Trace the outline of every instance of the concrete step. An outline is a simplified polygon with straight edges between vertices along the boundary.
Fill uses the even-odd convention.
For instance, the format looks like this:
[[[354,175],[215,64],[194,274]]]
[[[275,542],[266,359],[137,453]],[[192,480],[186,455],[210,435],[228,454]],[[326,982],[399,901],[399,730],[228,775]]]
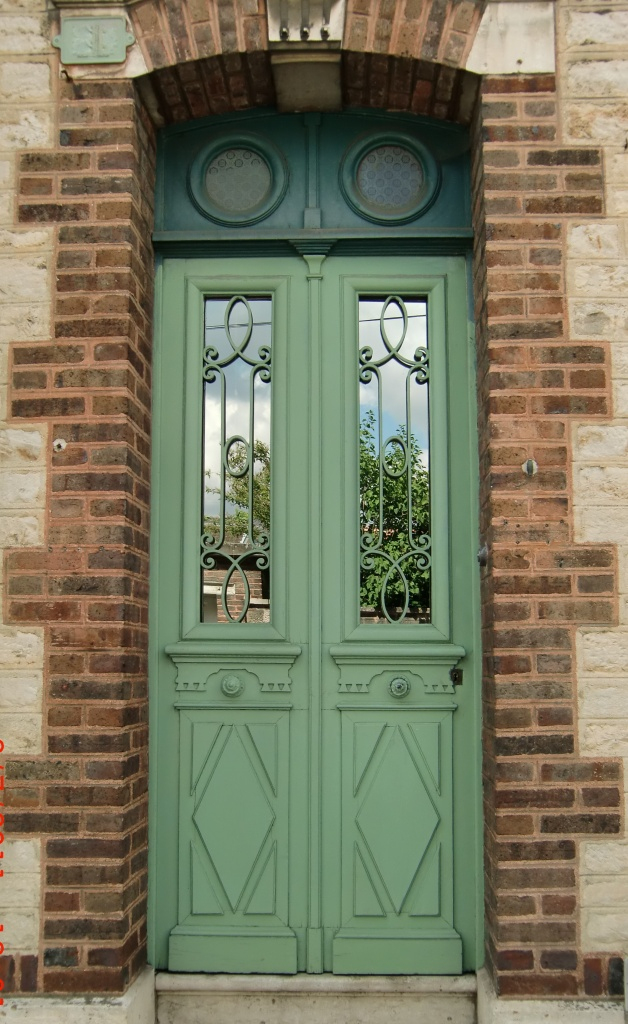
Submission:
[[[476,975],[454,977],[298,975],[294,976],[254,975],[205,975],[160,973],[156,975],[157,1024],[476,1024]]]

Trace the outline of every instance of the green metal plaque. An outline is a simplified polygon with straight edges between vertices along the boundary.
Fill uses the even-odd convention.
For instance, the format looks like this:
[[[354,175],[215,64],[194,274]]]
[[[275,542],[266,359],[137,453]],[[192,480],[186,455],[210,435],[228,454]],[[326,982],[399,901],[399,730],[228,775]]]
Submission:
[[[61,32],[53,40],[53,45],[61,50],[61,59],[64,64],[107,64],[123,63],[126,59],[126,49],[135,42],[135,37],[127,28],[127,23],[124,17],[86,17],[63,18],[61,22]]]

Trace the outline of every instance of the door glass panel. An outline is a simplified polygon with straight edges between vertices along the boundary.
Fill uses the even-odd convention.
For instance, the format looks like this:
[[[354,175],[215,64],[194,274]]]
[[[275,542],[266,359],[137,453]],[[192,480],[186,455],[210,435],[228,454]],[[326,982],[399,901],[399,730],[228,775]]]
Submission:
[[[427,304],[426,299],[394,296],[360,297],[359,304],[360,482],[360,622],[430,622],[431,565],[430,512],[429,366],[427,344]]]
[[[205,299],[205,332],[203,358],[203,485],[201,555],[201,622],[262,622],[270,620],[270,488],[272,303],[270,297],[236,296]]]

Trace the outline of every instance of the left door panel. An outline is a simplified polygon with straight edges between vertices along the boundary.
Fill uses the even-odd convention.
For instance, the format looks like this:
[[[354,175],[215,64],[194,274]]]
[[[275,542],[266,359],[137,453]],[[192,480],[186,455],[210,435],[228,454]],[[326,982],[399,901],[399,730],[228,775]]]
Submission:
[[[155,966],[177,971],[294,973],[302,962],[307,911],[306,893],[307,775],[305,765],[307,689],[302,656],[306,612],[289,599],[304,571],[298,552],[305,549],[304,538],[297,535],[305,516],[293,516],[289,535],[286,511],[287,477],[297,481],[303,471],[283,427],[287,421],[288,337],[291,358],[298,367],[306,341],[289,321],[289,309],[304,308],[298,293],[305,285],[303,273],[294,275],[294,260],[265,260],[261,276],[259,261],[237,260],[165,260],[162,268],[160,321],[154,447],[151,608],[152,645],[151,684],[151,790],[153,832],[150,899]],[[234,622],[233,602],[208,621],[203,613],[205,591],[215,588],[218,603],[228,601],[237,571],[223,586],[208,575],[208,518],[216,513],[207,504],[207,442],[203,427],[208,401],[208,308],[241,295],[253,303],[262,296],[272,309],[273,436],[266,439],[273,452],[272,560],[269,592],[264,604],[273,614],[249,614]],[[228,538],[218,556],[228,567],[247,547],[245,537]],[[261,344],[250,338],[248,353],[268,365],[268,330]],[[241,453],[255,440],[239,427]],[[231,332],[236,350],[247,331]],[[298,390],[299,368],[291,374]]]

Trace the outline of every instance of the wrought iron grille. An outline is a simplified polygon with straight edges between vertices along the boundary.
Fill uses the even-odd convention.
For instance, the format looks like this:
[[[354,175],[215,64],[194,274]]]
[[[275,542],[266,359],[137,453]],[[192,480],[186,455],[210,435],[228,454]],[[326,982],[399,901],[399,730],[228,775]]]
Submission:
[[[201,543],[202,621],[235,622],[267,621],[270,616],[270,412],[272,305],[270,298],[236,295],[228,298],[210,298],[205,301],[205,343],[202,368],[204,397],[203,520]]]
[[[383,297],[362,297],[359,301],[359,337],[358,350],[360,401],[360,576],[361,622],[404,622],[430,620],[431,563],[429,443],[429,358],[427,344],[427,302],[421,298]]]

